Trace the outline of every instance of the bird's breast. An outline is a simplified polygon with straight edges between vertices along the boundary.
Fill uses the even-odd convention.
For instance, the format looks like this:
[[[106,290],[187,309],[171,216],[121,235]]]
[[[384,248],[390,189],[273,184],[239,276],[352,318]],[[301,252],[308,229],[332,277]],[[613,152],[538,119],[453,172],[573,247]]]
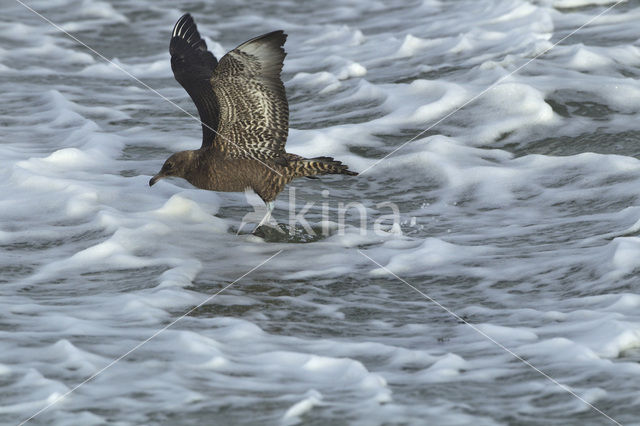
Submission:
[[[240,159],[223,159],[213,157],[202,160],[199,165],[187,179],[190,183],[199,188],[215,191],[232,192],[242,192],[248,187],[252,187],[255,179],[256,172],[252,166],[251,161]]]

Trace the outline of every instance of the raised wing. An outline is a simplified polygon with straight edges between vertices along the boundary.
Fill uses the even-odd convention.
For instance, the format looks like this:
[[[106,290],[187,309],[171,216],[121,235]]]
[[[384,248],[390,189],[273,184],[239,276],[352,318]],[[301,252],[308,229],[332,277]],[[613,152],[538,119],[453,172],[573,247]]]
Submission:
[[[208,51],[206,43],[200,36],[193,18],[187,13],[178,20],[174,27],[170,43],[171,65],[175,78],[189,94],[196,106],[202,123],[203,134],[202,147],[212,146],[218,130],[220,114],[217,99],[210,82],[212,76],[218,62],[212,53]]]
[[[216,96],[220,114],[218,130],[214,145],[230,157],[239,158],[252,158],[264,161],[273,160],[281,164],[286,164],[285,152],[284,148],[288,134],[288,104],[283,83],[280,77],[284,58],[286,54],[283,48],[287,36],[281,31],[275,31],[249,40],[223,56],[215,69],[211,78],[211,86]]]

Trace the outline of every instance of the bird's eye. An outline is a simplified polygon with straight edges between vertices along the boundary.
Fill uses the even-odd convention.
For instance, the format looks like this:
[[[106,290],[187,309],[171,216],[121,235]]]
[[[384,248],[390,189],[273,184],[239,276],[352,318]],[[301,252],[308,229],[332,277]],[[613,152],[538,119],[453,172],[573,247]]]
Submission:
[[[167,170],[169,170],[173,168],[173,163],[171,162],[166,162],[164,168]]]

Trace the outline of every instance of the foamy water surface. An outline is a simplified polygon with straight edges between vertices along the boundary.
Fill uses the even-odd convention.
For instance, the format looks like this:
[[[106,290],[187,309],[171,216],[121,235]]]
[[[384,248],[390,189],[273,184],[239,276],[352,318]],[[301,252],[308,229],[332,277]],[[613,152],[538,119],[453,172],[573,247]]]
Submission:
[[[244,195],[201,191],[179,181],[165,180],[149,189],[147,182],[170,153],[200,146],[200,124],[13,0],[3,0],[0,37],[0,424],[19,424],[271,256],[275,257],[38,415],[28,424],[348,424],[529,425],[640,424],[640,160],[640,35],[638,2],[623,2],[513,75],[509,75],[614,3],[606,0],[511,0],[394,2],[276,2],[148,1],[33,0],[29,5],[191,113],[196,109],[171,74],[168,51],[170,30],[182,12],[191,12],[216,56],[259,34],[281,28],[289,34],[284,76],[292,117],[287,151],[307,156],[332,155],[364,174],[356,178],[340,176],[295,181],[296,211],[313,202],[306,217],[314,230],[329,224],[330,237],[268,241],[236,231],[251,208]],[[345,232],[337,232],[339,203],[362,202],[368,216],[363,232],[356,210],[348,214]],[[395,202],[402,216],[398,227],[374,231],[374,221],[390,211],[380,203]],[[289,189],[279,196],[274,214],[281,223],[289,220]],[[380,163],[374,163],[430,126],[429,130]],[[515,353],[566,388],[514,358]],[[465,104],[462,109],[433,127],[438,120]],[[497,81],[497,86],[465,105]],[[331,223],[321,223],[324,208]]]

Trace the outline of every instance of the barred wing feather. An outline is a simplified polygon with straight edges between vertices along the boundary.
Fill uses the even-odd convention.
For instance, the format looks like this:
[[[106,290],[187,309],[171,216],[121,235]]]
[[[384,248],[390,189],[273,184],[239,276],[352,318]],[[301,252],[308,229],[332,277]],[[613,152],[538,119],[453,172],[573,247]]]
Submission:
[[[285,145],[288,134],[288,104],[283,84],[280,75],[286,53],[282,47],[287,37],[282,31],[275,31],[247,41],[221,58],[211,77],[211,84],[219,105],[220,116],[218,134],[214,144],[232,158],[256,158],[262,160],[274,160],[279,163],[286,164]]]

